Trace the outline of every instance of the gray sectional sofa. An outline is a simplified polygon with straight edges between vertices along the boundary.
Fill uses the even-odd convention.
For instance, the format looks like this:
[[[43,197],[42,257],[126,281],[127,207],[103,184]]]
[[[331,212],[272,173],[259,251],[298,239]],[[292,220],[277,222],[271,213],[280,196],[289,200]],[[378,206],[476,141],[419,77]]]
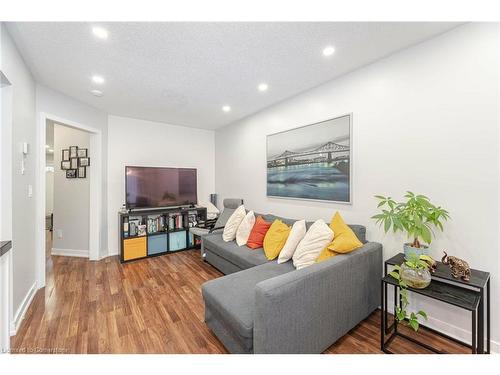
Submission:
[[[231,353],[320,353],[332,344],[369,315],[380,305],[380,279],[382,275],[382,246],[378,243],[365,241],[365,227],[357,225],[350,225],[364,246],[348,254],[339,255],[297,271],[291,261],[281,264],[266,259],[262,248],[253,250],[245,246],[240,247],[234,242],[223,242],[221,231],[203,236],[201,252],[204,260],[223,272],[226,276],[202,284],[202,292],[205,304],[205,322]],[[272,215],[262,215],[268,222],[280,217]],[[291,225],[295,220],[280,218],[284,222]]]

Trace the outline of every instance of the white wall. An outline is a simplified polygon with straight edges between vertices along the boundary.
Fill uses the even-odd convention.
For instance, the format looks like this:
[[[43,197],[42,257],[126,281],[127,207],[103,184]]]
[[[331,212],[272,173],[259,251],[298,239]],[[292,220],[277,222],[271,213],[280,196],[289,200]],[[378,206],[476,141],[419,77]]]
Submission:
[[[38,126],[42,128],[41,117],[42,113],[64,119],[89,127],[96,129],[101,131],[102,137],[101,158],[102,156],[102,217],[100,243],[100,257],[104,257],[108,255],[107,222],[107,140],[108,135],[107,130],[108,117],[106,113],[102,111],[87,105],[58,92],[37,84],[36,89],[37,98],[36,107]]]
[[[34,290],[35,284],[35,218],[36,208],[34,198],[28,196],[28,186],[31,185],[35,194],[36,156],[34,150],[36,142],[35,99],[35,83],[32,76],[3,24],[2,25],[1,45],[2,63],[2,70],[12,84],[12,212],[12,239],[13,243],[12,256],[13,279],[12,302],[14,319],[18,318],[23,306]],[[25,173],[21,174],[20,167],[23,156],[21,152],[21,145],[24,141],[29,144],[30,151],[25,160]]]
[[[208,200],[209,194],[213,192],[215,187],[214,144],[214,132],[210,131],[128,118],[109,116],[108,127],[108,234],[110,255],[118,254],[119,250],[118,231],[118,212],[125,202],[125,178],[124,173],[126,165],[149,166],[193,167],[198,169],[198,200]]]
[[[76,178],[66,179],[66,171],[60,168],[62,157],[62,150],[67,149],[71,146],[76,146],[88,149],[88,156],[92,159],[92,150],[90,147],[90,136],[88,132],[55,123],[54,128],[54,218],[53,245],[52,254],[59,254],[81,256],[88,256],[89,246],[89,218],[90,196],[90,187],[88,173],[85,179]]]
[[[494,24],[468,24],[431,40],[400,52],[331,82],[290,99],[216,132],[216,191],[222,197],[242,197],[249,208],[262,212],[270,212],[288,217],[314,219],[318,218],[329,219],[336,210],[340,210],[347,222],[367,225],[367,239],[384,243],[384,259],[402,251],[403,237],[384,234],[369,218],[376,212],[375,193],[400,198],[407,189],[428,195],[434,202],[447,208],[453,218],[431,246],[431,254],[440,258],[443,249],[468,261],[471,267],[490,271],[492,275],[492,317],[499,316],[500,262],[498,238],[499,146],[498,139],[499,107],[499,27]],[[266,135],[353,112],[353,205],[347,205],[266,198]],[[470,337],[469,314],[454,308],[426,304],[420,300],[413,302],[413,308],[425,308],[432,319],[429,324],[463,338]],[[500,352],[500,322],[492,318],[492,338],[497,342],[495,349]]]

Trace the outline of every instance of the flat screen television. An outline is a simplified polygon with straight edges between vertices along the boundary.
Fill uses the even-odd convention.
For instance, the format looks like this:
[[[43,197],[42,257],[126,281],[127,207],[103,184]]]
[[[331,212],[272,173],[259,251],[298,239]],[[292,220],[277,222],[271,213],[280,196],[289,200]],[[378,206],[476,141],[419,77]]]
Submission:
[[[151,208],[155,208],[186,205],[197,204],[197,170],[193,168],[148,167],[126,166],[125,170],[126,180],[126,209]]]

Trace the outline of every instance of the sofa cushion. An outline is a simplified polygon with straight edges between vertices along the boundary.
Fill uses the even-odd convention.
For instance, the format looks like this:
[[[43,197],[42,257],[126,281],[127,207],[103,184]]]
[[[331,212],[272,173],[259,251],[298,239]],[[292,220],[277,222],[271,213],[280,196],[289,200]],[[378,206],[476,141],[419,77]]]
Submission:
[[[202,286],[202,292],[205,303],[206,315],[224,321],[219,323],[223,326],[227,327],[238,336],[236,341],[247,345],[246,351],[252,352],[253,346],[253,336],[255,297],[255,286],[260,282],[295,270],[291,261],[279,264],[273,261],[268,263],[206,282]]]
[[[245,269],[269,262],[266,257],[262,248],[254,249],[250,249],[245,246],[239,247],[234,241],[228,242],[223,241],[221,234],[210,234],[203,237],[205,251],[210,251],[238,266],[242,269]]]
[[[353,231],[358,239],[363,243],[366,243],[366,227],[361,225],[348,225]],[[271,214],[267,214],[263,216],[266,221],[268,221],[272,222],[277,219],[278,219],[282,220],[285,224],[289,225],[293,225],[295,221],[300,220],[298,219],[294,219],[286,218],[278,216]],[[308,221],[306,223],[306,229],[309,229],[314,222]]]

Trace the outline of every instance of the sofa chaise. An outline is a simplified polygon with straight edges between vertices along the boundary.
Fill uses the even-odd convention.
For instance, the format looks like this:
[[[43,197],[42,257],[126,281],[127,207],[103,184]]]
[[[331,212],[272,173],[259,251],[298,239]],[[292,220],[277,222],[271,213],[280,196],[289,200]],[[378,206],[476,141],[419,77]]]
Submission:
[[[280,264],[275,261],[268,261],[262,248],[253,250],[245,246],[240,247],[234,242],[223,242],[221,231],[203,236],[201,251],[203,259],[221,271],[226,276],[202,284],[202,293],[205,304],[205,322],[230,353],[321,353],[374,311],[380,304],[380,280],[382,273],[382,245],[365,239],[365,227],[358,225],[349,225],[364,245],[348,254],[343,254],[299,270],[294,269],[292,261]],[[270,215],[261,215],[269,222],[279,219],[290,225],[295,221]]]

